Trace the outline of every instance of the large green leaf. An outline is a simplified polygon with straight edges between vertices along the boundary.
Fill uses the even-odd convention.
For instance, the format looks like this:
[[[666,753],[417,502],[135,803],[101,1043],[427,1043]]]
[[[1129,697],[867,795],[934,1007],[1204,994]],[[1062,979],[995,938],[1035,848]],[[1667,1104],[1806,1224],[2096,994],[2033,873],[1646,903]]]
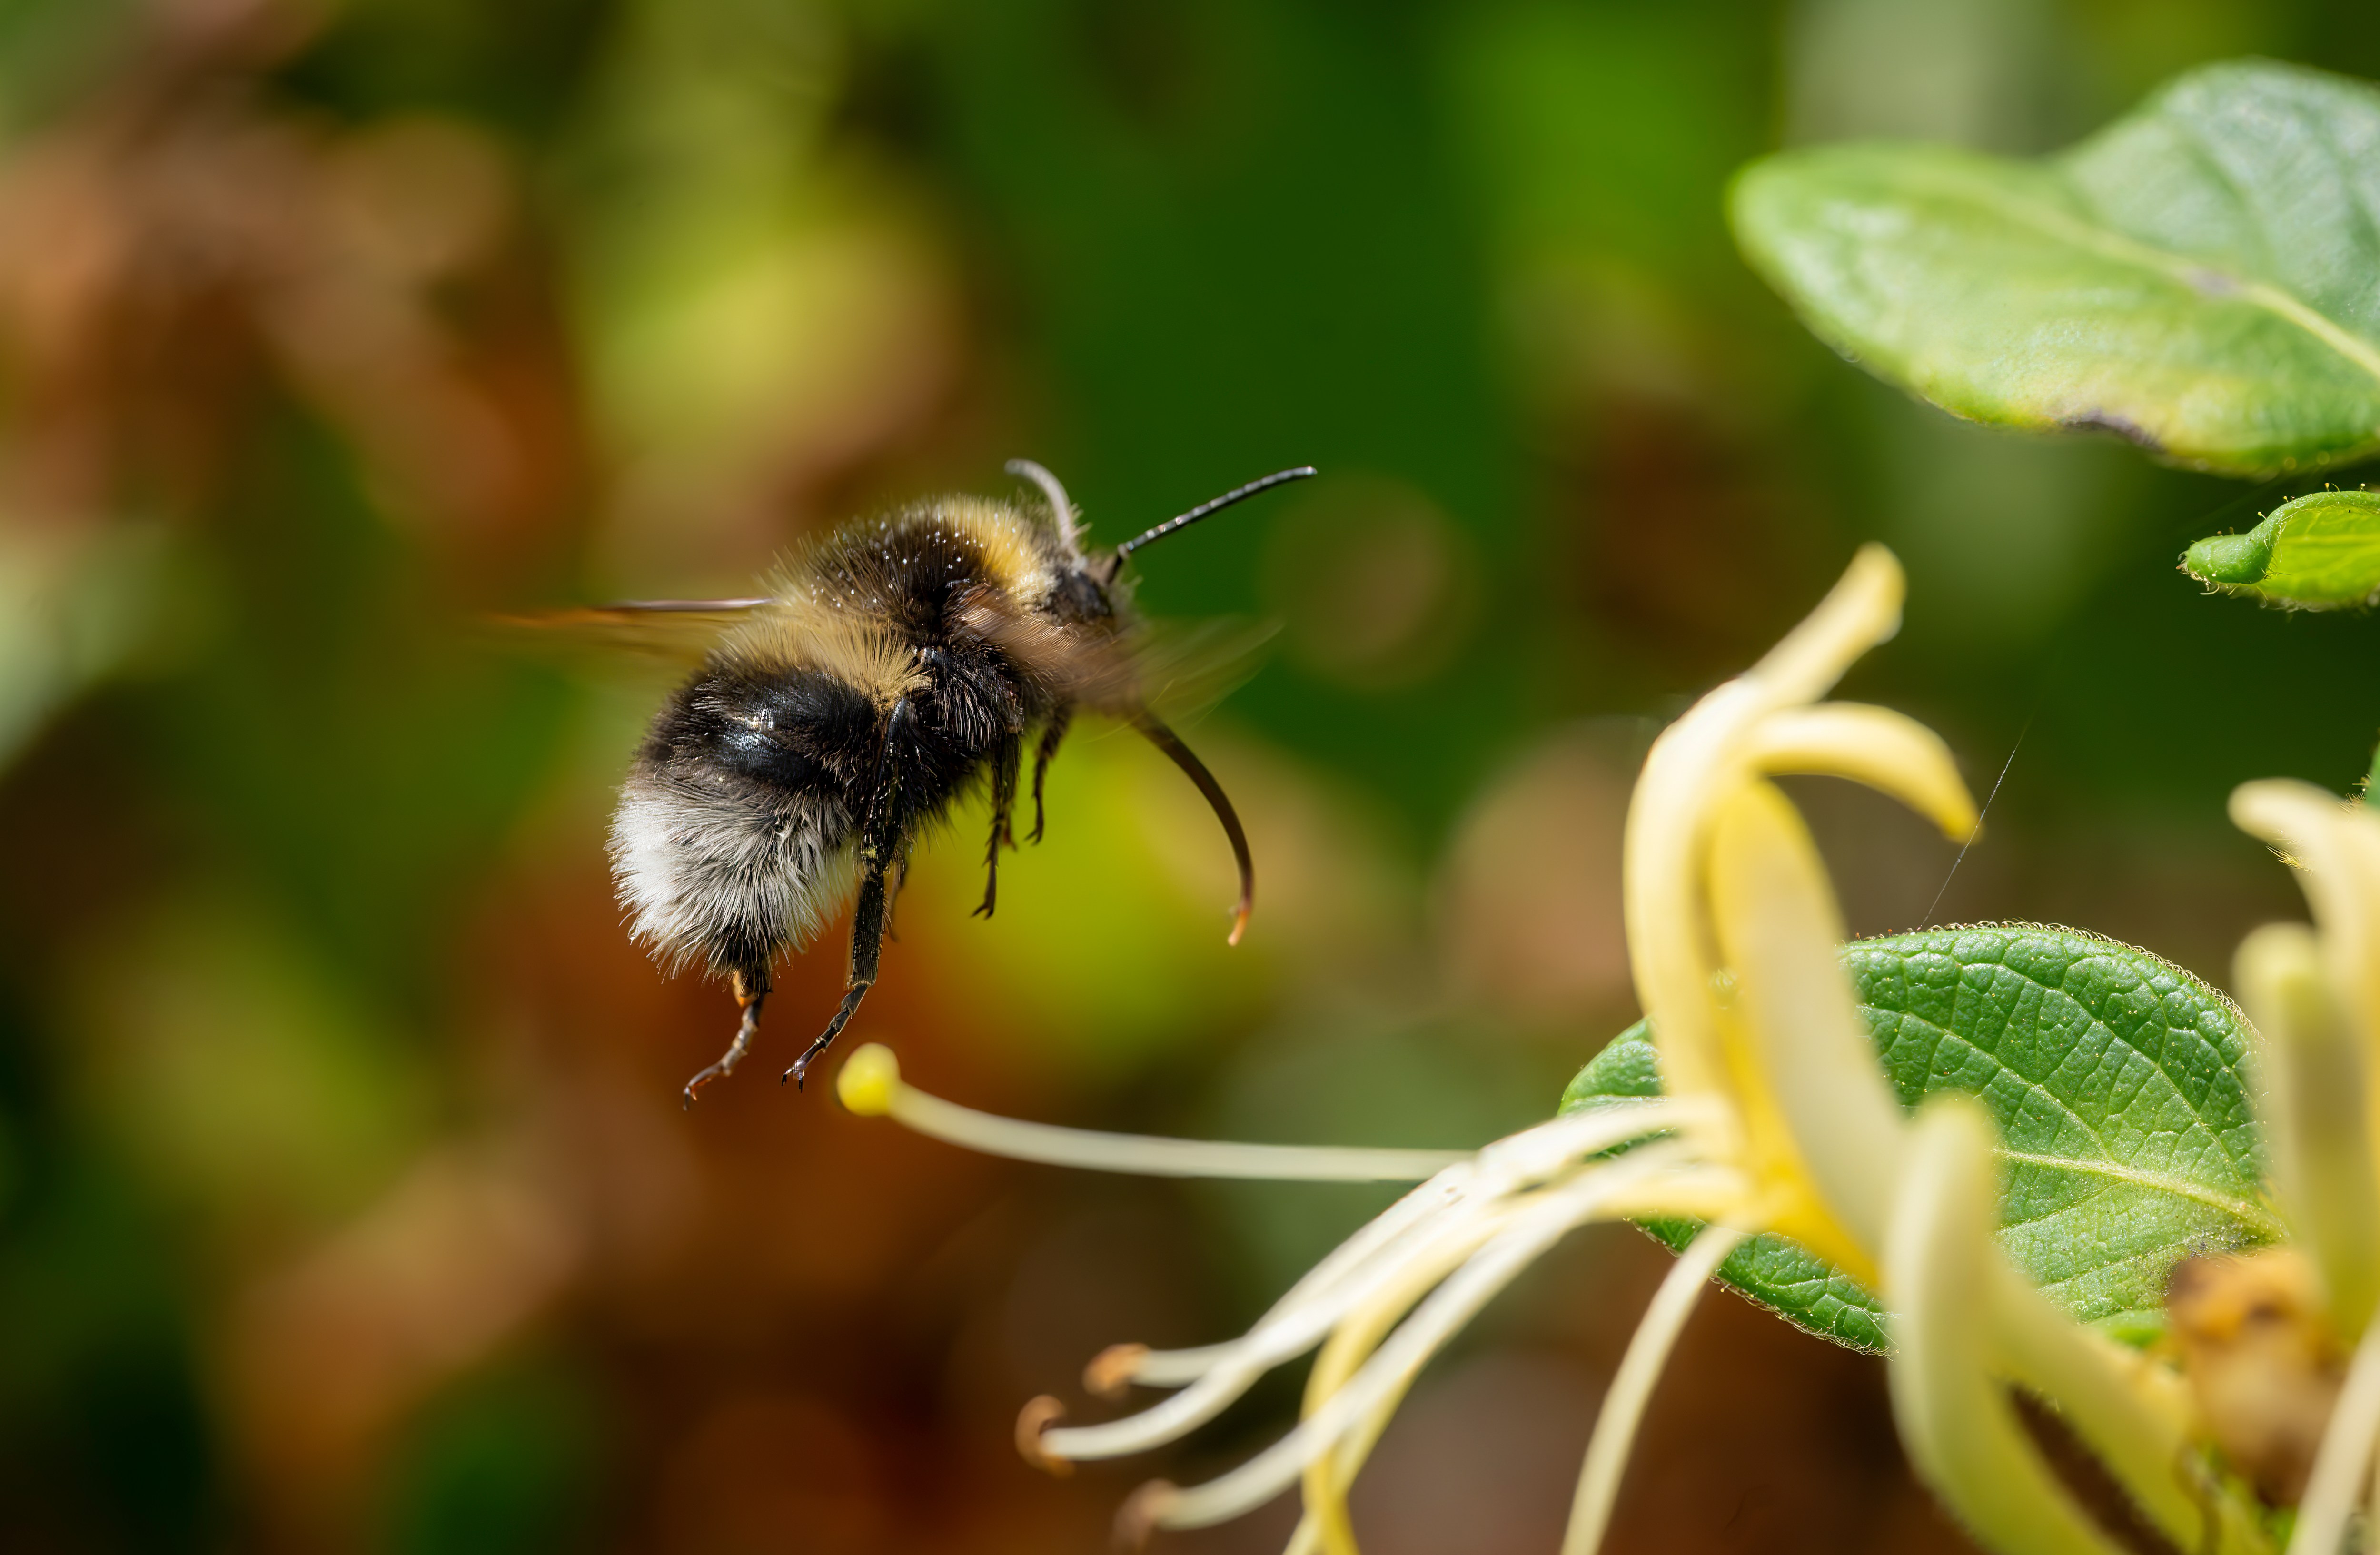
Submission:
[[[2328,491],[2308,494],[2281,505],[2247,533],[2211,537],[2193,543],[2185,554],[2182,565],[2191,576],[2223,591],[2245,595],[2286,607],[2316,609],[2371,604],[2380,594],[2380,493],[2363,491]]]
[[[2362,82],[2263,60],[2204,67],[2170,82],[2133,114],[2058,156],[2028,163],[1918,143],[1852,143],[1789,152],[1751,164],[1731,192],[1731,216],[1743,250],[1821,336],[1875,372],[1964,418],[2030,428],[2101,428],[2121,432],[2179,463],[2242,475],[2313,468],[2380,451],[2380,91]]]
[[[2263,1195],[2261,1153],[2244,1080],[2248,1029],[2228,999],[2149,953],[2070,929],[2025,924],[1946,929],[1856,942],[1843,951],[1876,1051],[1904,1106],[1945,1088],[1979,1097],[1997,1121],[2005,1144],[2001,1244],[2052,1300],[2079,1318],[2126,1327],[2155,1318],[2171,1266],[2188,1255],[2269,1242],[2280,1229]],[[1886,1348],[1881,1304],[1851,1277],[1783,1237],[1753,1237],[1722,1265],[1721,1277],[1803,1328],[1859,1349]],[[1642,1022],[1615,1039],[1572,1080],[1561,1101],[1564,1112],[1660,1092],[1654,1050]],[[1697,1228],[1678,1221],[1645,1228],[1678,1249]]]

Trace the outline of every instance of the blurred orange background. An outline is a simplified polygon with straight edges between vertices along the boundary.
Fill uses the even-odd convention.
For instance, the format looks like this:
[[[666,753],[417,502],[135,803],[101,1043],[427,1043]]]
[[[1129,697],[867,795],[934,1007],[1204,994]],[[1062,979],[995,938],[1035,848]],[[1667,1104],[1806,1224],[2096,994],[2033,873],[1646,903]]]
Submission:
[[[891,1043],[917,1084],[971,1105],[1037,1119],[1214,1137],[1469,1147],[1547,1114],[1569,1075],[1634,1014],[1619,922],[1618,837],[1637,759],[1658,724],[1798,617],[1862,539],[1893,543],[1912,572],[1911,626],[1856,687],[1943,726],[1982,791],[2015,749],[1987,841],[1960,869],[1920,823],[1845,789],[1803,787],[1858,932],[2002,916],[2081,923],[2219,977],[2243,927],[2298,908],[2220,804],[2240,777],[2285,771],[2347,787],[2380,728],[2365,621],[2282,618],[2194,596],[2172,556],[2275,495],[2151,468],[2118,444],[1998,437],[1907,403],[1818,348],[1735,260],[1719,213],[1730,169],[1784,140],[1889,132],[2020,151],[2056,146],[2194,61],[2253,51],[2380,74],[2380,21],[2325,0],[17,0],[0,8],[0,1545],[21,1551],[1096,1551],[1132,1484],[1228,1464],[1293,1414],[1297,1377],[1276,1379],[1177,1453],[1048,1479],[1014,1452],[1015,1409],[1046,1391],[1089,1415],[1079,1368],[1109,1342],[1201,1343],[1237,1330],[1384,1197],[1358,1188],[1148,1184],[975,1159],[776,1086],[760,1061],[681,1112],[677,1088],[733,1029],[722,990],[662,976],[626,941],[601,851],[608,803],[666,672],[525,650],[491,614],[606,598],[739,595],[798,537],[879,505],[950,489],[1006,493],[1011,456],[1057,468],[1108,543],[1270,468],[1312,461],[1325,476],[1150,553],[1141,601],[1160,616],[1279,624],[1260,672],[1190,732],[1245,813],[1263,884],[1248,943],[1223,946],[1230,859],[1195,791],[1131,739],[1085,728],[1051,771],[1049,840],[1004,870],[998,917],[974,920],[978,808],[919,856],[880,986],[847,1039]],[[1722,1298],[1703,1306],[1653,1406],[1610,1543],[1618,1551],[1960,1549],[1899,1459],[1877,1366]],[[1667,1258],[1633,1232],[1583,1233],[1425,1376],[1355,1494],[1368,1550],[1551,1550],[1601,1387]],[[783,972],[760,1059],[784,1059],[841,987],[840,929]],[[1277,1549],[1288,1503],[1167,1549]],[[2231,709],[2233,739],[2178,740],[2182,709]]]

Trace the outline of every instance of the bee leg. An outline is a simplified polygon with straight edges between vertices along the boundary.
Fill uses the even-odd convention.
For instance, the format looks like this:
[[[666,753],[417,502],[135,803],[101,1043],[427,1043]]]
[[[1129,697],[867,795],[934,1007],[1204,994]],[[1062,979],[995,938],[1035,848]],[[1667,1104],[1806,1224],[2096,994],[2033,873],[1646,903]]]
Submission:
[[[900,743],[911,735],[917,713],[905,697],[895,704],[887,721],[884,747],[865,813],[858,856],[862,875],[854,913],[846,989],[839,1007],[826,1027],[780,1078],[802,1087],[810,1064],[830,1046],[854,1014],[876,980],[888,917],[887,873],[905,856],[905,843],[899,818],[901,789]]]
[[[898,899],[905,885],[909,864],[905,856],[892,866],[885,911],[885,939],[896,942],[898,938],[895,924],[895,914]]]
[[[1035,823],[1027,840],[1038,844],[1042,838],[1044,829],[1043,787],[1046,771],[1067,731],[1072,713],[1071,705],[1061,704],[1051,715],[1039,741],[1032,782]]]
[[[991,830],[986,856],[987,883],[985,897],[973,916],[992,917],[996,901],[999,852],[1003,844],[1012,849],[1015,846],[1011,821],[1021,761],[1021,741],[1013,734],[1000,740],[993,756],[991,781]]]
[[[713,1079],[731,1074],[748,1052],[758,1031],[762,1006],[770,989],[765,968],[756,972],[739,967],[731,974],[731,986],[742,1012],[735,1039],[721,1058],[691,1077],[683,1087],[683,1105],[689,1109],[699,1089]]]

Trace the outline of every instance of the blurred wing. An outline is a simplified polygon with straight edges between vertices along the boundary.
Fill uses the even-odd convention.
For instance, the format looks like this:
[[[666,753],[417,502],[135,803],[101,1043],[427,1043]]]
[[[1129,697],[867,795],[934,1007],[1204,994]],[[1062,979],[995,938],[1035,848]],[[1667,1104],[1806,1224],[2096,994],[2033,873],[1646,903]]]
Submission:
[[[1279,623],[1224,618],[1199,622],[1144,624],[1133,634],[1134,673],[1146,705],[1170,723],[1180,724],[1210,708],[1249,679],[1262,667],[1265,648],[1281,630]]]
[[[507,646],[520,651],[570,660],[628,659],[687,668],[698,663],[726,631],[773,601],[767,597],[709,601],[638,601],[490,617],[488,624]]]

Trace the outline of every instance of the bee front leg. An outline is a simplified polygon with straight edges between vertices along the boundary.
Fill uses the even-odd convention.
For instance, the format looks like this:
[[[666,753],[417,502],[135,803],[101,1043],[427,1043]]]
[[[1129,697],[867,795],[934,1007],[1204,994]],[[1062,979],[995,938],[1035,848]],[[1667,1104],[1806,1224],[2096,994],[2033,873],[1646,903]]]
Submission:
[[[986,894],[973,916],[991,917],[995,908],[999,852],[1003,844],[1012,849],[1015,846],[1011,821],[1021,762],[1021,741],[1013,734],[1001,738],[993,753],[991,781],[991,826],[986,858],[987,871]]]
[[[1032,781],[1032,796],[1036,820],[1027,840],[1038,844],[1042,838],[1044,830],[1043,790],[1046,771],[1056,754],[1068,728],[1073,710],[1070,705],[1061,704],[1051,715],[1039,741]]]

